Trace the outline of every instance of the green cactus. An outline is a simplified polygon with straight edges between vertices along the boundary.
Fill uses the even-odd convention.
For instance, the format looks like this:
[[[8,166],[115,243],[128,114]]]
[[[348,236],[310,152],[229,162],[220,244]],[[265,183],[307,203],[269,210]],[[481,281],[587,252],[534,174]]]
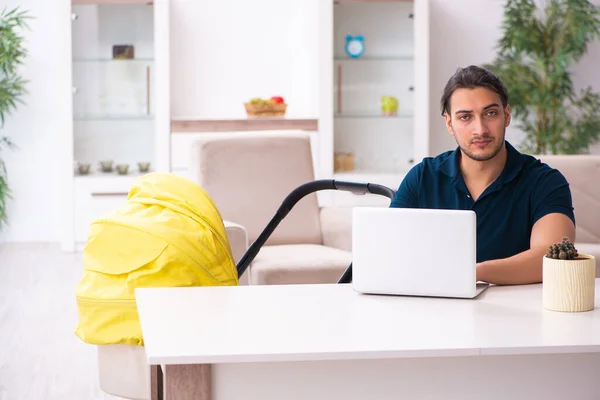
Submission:
[[[579,255],[577,250],[574,246],[574,244],[569,241],[567,237],[563,237],[561,242],[549,246],[546,255],[546,257],[554,259],[569,260],[574,260]]]

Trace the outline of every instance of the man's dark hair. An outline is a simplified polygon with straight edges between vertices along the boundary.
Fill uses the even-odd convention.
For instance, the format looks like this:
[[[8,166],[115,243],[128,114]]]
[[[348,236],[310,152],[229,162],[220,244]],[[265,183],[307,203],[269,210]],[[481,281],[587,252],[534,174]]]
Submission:
[[[485,87],[497,93],[501,99],[504,108],[508,103],[508,95],[507,91],[499,77],[491,71],[477,66],[472,65],[465,68],[459,68],[446,84],[441,100],[441,104],[442,116],[446,113],[450,113],[450,99],[455,90],[462,88],[466,88],[473,89],[479,87]]]

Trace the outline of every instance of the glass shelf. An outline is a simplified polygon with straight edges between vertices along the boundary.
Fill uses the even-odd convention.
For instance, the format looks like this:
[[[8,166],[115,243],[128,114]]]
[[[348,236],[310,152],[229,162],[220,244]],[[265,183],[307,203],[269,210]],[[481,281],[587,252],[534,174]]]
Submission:
[[[335,114],[333,118],[342,119],[387,119],[394,120],[411,118],[414,116],[411,114],[404,113],[400,113],[394,116],[389,116],[377,114]]]
[[[365,61],[413,61],[413,56],[408,55],[406,56],[362,56],[358,58],[352,58],[347,56],[335,57],[334,58],[335,61],[350,61],[354,62]]]
[[[72,61],[75,63],[130,63],[141,62],[146,63],[150,63],[155,60],[152,58],[144,58],[124,59],[102,58],[74,58]]]
[[[74,117],[74,121],[82,121],[80,122],[89,121],[108,121],[106,122],[115,121],[152,121],[155,117],[152,115],[86,115],[84,116],[78,116]]]

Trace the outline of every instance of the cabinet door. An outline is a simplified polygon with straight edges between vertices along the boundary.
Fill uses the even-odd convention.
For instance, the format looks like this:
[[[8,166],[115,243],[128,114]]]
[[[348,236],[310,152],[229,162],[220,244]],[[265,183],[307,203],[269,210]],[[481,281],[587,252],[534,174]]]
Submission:
[[[373,2],[367,1],[336,1],[333,5],[332,71],[333,137],[333,171],[335,179],[382,184],[396,190],[407,171],[414,165],[415,92],[416,64],[414,2],[400,1]],[[372,205],[389,204],[389,199],[336,195],[336,205]]]
[[[100,161],[112,160],[116,163],[130,163],[130,171],[139,162],[149,162],[154,164],[155,136],[154,116],[155,106],[153,101],[155,48],[154,43],[154,6],[143,4],[117,4],[89,4],[72,6],[72,74],[73,96],[73,148],[75,161],[80,164],[91,164],[91,173],[97,172],[96,167]]]
[[[75,184],[74,198],[75,230],[75,241],[79,243],[83,243],[87,241],[90,225],[93,221],[114,210],[123,205],[127,199],[127,196],[135,178],[123,176],[112,179],[109,177],[83,177],[77,180]]]
[[[431,156],[430,141],[431,134],[430,129],[430,55],[430,0],[414,0],[414,79],[415,83],[414,100],[414,121],[413,144],[413,158],[415,163],[419,162],[425,157]]]

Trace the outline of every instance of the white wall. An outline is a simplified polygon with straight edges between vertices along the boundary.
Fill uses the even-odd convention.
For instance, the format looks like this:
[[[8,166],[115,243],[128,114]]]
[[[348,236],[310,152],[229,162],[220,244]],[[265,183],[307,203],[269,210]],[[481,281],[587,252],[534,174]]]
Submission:
[[[72,97],[70,87],[70,4],[68,0],[52,1],[30,0],[1,0],[0,9],[18,6],[31,12],[35,19],[30,21],[31,31],[25,33],[29,55],[21,69],[23,77],[30,81],[27,87],[29,93],[24,97],[25,105],[20,105],[18,111],[7,118],[6,124],[0,135],[9,136],[19,148],[12,151],[4,151],[2,155],[8,170],[8,177],[13,193],[13,199],[9,204],[8,211],[11,225],[0,233],[0,240],[15,241],[46,241],[61,242],[61,224],[71,222],[63,217],[62,201],[71,201],[72,193],[61,193],[62,183],[72,166],[70,103]]]
[[[212,0],[171,0],[170,24],[171,28],[171,114],[172,118],[223,119],[247,118],[244,103],[255,97],[268,98],[272,96],[283,96],[287,105],[286,118],[318,118],[320,101],[319,94],[319,23],[321,0],[229,0],[216,2]],[[172,135],[173,156],[171,162],[174,172],[191,177],[189,166],[183,157],[175,153],[183,144],[206,136],[206,134],[178,133]],[[311,138],[315,171],[319,171],[320,152],[327,150],[320,148],[316,135],[312,133]]]
[[[430,102],[431,106],[430,127],[431,133],[430,154],[435,155],[457,147],[454,139],[447,133],[441,116],[439,102],[445,84],[458,67],[464,67],[472,64],[479,65],[493,61],[497,42],[501,35],[500,27],[502,22],[504,0],[430,0],[430,31]],[[588,84],[593,86],[596,91],[600,91],[600,76],[597,65],[600,59],[600,43],[596,42],[590,47],[589,52],[578,66],[574,67],[574,83],[577,89]],[[514,123],[507,130],[507,139],[517,146],[523,136]],[[600,155],[600,144],[591,149]],[[600,4],[600,0],[592,0],[596,4]]]
[[[288,104],[287,116],[292,117],[318,117],[318,63],[318,1],[278,0],[229,0],[225,1],[203,0],[171,0],[171,35],[172,117],[232,118],[246,116],[243,103],[254,97],[283,96]]]

